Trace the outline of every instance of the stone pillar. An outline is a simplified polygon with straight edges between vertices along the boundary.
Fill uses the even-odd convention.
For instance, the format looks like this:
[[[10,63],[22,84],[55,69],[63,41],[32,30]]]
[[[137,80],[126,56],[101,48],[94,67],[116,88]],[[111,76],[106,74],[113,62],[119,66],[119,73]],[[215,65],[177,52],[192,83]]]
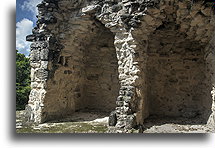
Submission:
[[[53,14],[57,11],[58,7],[57,6],[57,0],[54,0],[50,1],[44,0],[42,3],[37,6],[39,11],[38,19],[36,27],[32,30],[33,34],[26,36],[26,40],[30,42],[33,42],[30,47],[31,51],[30,57],[31,73],[31,91],[29,97],[28,105],[26,107],[26,114],[28,118],[28,120],[32,122],[39,123],[43,122],[45,120],[46,116],[43,111],[44,107],[44,99],[46,94],[47,84],[47,80],[50,78],[51,74],[49,71],[51,69],[47,66],[56,59],[52,56],[54,56],[54,53],[58,53],[61,47],[60,47],[55,39],[50,32],[50,30],[49,26],[54,28],[54,24],[58,22],[56,18]]]
[[[38,123],[42,122],[43,119],[42,110],[44,106],[43,101],[44,101],[44,97],[46,93],[46,82],[48,78],[48,69],[47,71],[48,65],[48,55],[47,42],[45,41],[37,41],[39,42],[32,43],[31,46],[31,54],[30,58],[31,70],[31,91],[29,97],[28,105],[26,107],[26,111],[28,111],[29,116],[29,120],[34,122]]]
[[[117,129],[116,132],[127,132],[131,129],[138,125],[143,123],[143,111],[144,107],[145,103],[142,85],[144,80],[141,76],[141,69],[140,64],[137,60],[137,59],[139,55],[138,51],[138,47],[131,33],[131,31],[120,32],[116,33],[115,40],[115,44],[118,61],[119,66],[118,71],[119,69],[119,78],[121,87],[120,88],[119,95],[116,102],[117,103],[116,112],[117,119],[117,123],[115,128]]]
[[[148,116],[147,103],[143,92],[144,90],[144,79],[141,71],[143,67],[142,68],[144,62],[139,60],[139,55],[144,59],[138,50],[137,42],[135,40],[132,35],[131,30],[126,30],[125,28],[121,28],[119,32],[116,32],[115,36],[115,40],[114,45],[115,43],[116,52],[118,60],[118,67],[120,86],[119,95],[116,101],[117,106],[115,111],[116,117],[116,123],[109,127],[109,131],[118,133],[122,132],[124,133],[131,132],[131,129],[143,123],[143,119]],[[112,120],[111,118],[110,116],[110,120]]]
[[[144,71],[146,63],[146,59],[143,53],[139,51],[140,49],[136,40],[131,33],[141,24],[139,18],[144,15],[144,11],[136,14],[132,14],[137,10],[141,9],[146,10],[147,7],[151,7],[155,4],[154,0],[140,4],[141,2],[137,1],[133,2],[129,1],[105,1],[96,5],[92,5],[82,9],[83,12],[88,15],[95,15],[98,20],[100,21],[115,34],[115,40],[114,45],[115,45],[118,62],[118,69],[120,85],[119,95],[116,100],[117,107],[111,114],[109,120],[109,132],[124,133],[131,132],[132,128],[136,127],[143,124],[143,120],[148,116],[148,103],[145,96],[144,92],[146,92],[145,80]],[[97,8],[101,8],[98,13]]]

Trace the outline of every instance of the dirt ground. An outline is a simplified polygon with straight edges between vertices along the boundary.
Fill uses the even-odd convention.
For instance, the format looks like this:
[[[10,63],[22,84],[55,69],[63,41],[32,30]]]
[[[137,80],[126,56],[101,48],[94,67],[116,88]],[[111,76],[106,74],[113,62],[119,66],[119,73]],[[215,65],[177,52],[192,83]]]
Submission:
[[[19,133],[106,133],[107,131],[108,117],[103,114],[96,113],[94,112],[89,113],[83,112],[79,112],[75,114],[71,117],[72,116],[69,116],[61,120],[57,120],[50,122],[45,123],[36,125],[27,123],[24,118],[24,111],[17,111],[16,114],[16,132]]]
[[[155,117],[150,117],[147,119],[145,121],[143,128],[143,133],[215,133],[214,128],[210,127],[207,126],[206,123],[200,122],[202,120],[198,118],[193,119],[189,118],[178,118],[172,119],[174,118],[170,118],[164,117],[166,118],[159,117],[153,116]]]
[[[108,113],[92,112],[78,112],[71,116],[66,117],[63,119],[36,125],[27,123],[24,118],[24,111],[17,111],[16,114],[16,132],[19,133],[107,133],[108,131]],[[203,123],[198,122],[201,120],[197,119],[189,119],[179,118],[175,119],[169,118],[153,117],[149,117],[151,118],[146,119],[144,124],[145,125],[135,130],[133,130],[133,133],[215,133],[215,132],[214,128],[208,127]]]

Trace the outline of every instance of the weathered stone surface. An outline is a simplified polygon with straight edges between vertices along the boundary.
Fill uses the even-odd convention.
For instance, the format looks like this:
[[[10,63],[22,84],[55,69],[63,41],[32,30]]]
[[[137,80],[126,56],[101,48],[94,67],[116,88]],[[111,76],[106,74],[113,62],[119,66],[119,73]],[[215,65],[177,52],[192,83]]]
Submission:
[[[41,69],[36,70],[35,73],[35,77],[40,80],[42,81],[43,80],[47,80],[48,76],[48,71],[46,71],[46,70],[41,68]]]
[[[100,5],[92,5],[88,6],[82,9],[82,12],[86,14],[92,14],[97,12],[100,7],[101,9]]]
[[[124,133],[131,132],[132,128],[140,127],[144,126],[144,120],[154,116],[178,118],[196,118],[202,123],[207,123],[208,127],[214,126],[215,103],[214,102],[214,88],[215,81],[214,77],[215,61],[214,29],[215,27],[212,3],[200,1],[156,0],[111,0],[99,1],[95,0],[91,1],[85,0],[44,0],[38,7],[39,13],[37,25],[33,30],[33,34],[26,37],[26,41],[31,41],[31,64],[32,68],[31,72],[32,90],[30,97],[28,108],[30,119],[35,122],[42,122],[66,116],[80,110],[94,110],[107,112],[111,113],[109,120],[110,132]]]
[[[110,113],[109,120],[109,124],[108,122],[109,126],[115,126],[117,122],[117,118],[116,113],[117,112],[113,111]]]
[[[49,50],[48,49],[44,49],[40,51],[40,59],[44,61],[48,61],[48,54]]]
[[[36,62],[40,61],[40,51],[38,50],[32,50],[30,56],[30,60]]]

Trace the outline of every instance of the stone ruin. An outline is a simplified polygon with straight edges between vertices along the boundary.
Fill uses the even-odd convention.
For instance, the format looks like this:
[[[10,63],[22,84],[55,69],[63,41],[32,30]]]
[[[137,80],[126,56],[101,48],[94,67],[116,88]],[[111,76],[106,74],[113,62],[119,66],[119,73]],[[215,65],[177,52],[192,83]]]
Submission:
[[[36,27],[32,30],[32,34],[27,36],[26,41],[32,41],[30,58],[31,62],[31,91],[26,109],[29,115],[29,120],[36,123],[40,123],[66,117],[82,110],[95,110],[109,113],[109,132],[130,132],[135,128],[139,128],[144,127],[144,123],[148,118],[152,117],[155,125],[157,118],[164,118],[173,119],[182,118],[184,122],[195,118],[199,124],[204,124],[214,129],[215,123],[215,29],[214,3],[209,1],[197,0],[97,0],[44,0],[37,6],[39,13]]]

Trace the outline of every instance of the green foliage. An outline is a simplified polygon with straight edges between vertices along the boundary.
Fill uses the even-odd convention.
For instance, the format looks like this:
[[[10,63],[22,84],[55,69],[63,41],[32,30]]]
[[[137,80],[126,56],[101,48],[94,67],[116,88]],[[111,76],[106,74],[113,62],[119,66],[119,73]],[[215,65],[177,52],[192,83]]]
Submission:
[[[20,53],[16,50],[16,108],[17,110],[24,109],[28,101],[28,97],[31,89],[30,88],[30,65],[29,58],[25,57],[25,55]]]

